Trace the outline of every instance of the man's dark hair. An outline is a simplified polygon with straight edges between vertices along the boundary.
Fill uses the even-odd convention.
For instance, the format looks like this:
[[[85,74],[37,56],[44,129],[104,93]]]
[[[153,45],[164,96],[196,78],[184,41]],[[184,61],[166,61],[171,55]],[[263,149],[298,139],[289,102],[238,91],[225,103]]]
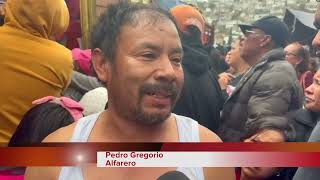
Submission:
[[[92,49],[99,48],[103,51],[104,55],[109,58],[112,63],[115,59],[119,38],[122,28],[126,25],[138,26],[141,22],[145,25],[150,24],[152,25],[165,20],[171,20],[175,24],[174,18],[166,11],[157,8],[149,5],[129,3],[130,2],[120,1],[119,3],[108,6],[105,13],[101,15],[92,33],[91,39],[91,43]]]
[[[43,104],[38,105],[32,108],[25,114],[16,130],[11,139],[8,146],[25,146],[30,145],[34,143],[40,143],[47,136],[53,132],[60,128],[68,125],[74,122],[74,120],[70,113],[66,109],[60,105],[55,103],[48,102]]]

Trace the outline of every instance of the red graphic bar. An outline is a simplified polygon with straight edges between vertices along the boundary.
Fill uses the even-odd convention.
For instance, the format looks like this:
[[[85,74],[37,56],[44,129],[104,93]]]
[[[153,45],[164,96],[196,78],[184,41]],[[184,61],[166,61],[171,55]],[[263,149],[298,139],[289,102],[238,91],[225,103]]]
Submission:
[[[163,152],[168,151],[210,152],[221,152],[223,153],[221,157],[226,163],[221,167],[230,166],[271,166],[291,167],[296,166],[320,167],[320,143],[47,143],[26,147],[6,147],[0,148],[0,166],[72,166],[97,162],[97,151],[159,151]],[[196,158],[196,153],[195,156],[190,158]]]

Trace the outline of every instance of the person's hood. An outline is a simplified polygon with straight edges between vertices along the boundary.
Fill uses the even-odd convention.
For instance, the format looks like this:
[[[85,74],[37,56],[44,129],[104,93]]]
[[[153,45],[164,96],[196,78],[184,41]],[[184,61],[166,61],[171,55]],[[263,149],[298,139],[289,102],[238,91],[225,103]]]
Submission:
[[[195,74],[202,74],[208,71],[209,69],[209,55],[207,51],[204,48],[201,42],[199,30],[195,29],[190,29],[190,32],[192,32],[193,36],[185,35],[187,34],[182,34],[182,44],[184,52],[184,57],[182,63],[184,68],[188,70],[190,73]]]
[[[67,30],[69,23],[69,14],[67,6],[64,0],[7,0],[6,6],[5,25],[25,31],[34,35],[40,37],[48,39],[62,34]]]

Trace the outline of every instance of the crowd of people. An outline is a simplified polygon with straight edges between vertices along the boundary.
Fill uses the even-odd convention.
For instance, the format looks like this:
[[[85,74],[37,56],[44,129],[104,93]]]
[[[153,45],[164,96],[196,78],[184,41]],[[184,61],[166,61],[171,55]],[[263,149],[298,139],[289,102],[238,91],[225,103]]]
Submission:
[[[316,52],[311,52],[309,45],[290,41],[290,33],[286,24],[276,16],[267,16],[257,20],[251,24],[239,24],[243,36],[232,43],[230,51],[224,56],[204,39],[206,21],[198,9],[190,5],[179,5],[166,12],[153,6],[122,2],[108,6],[105,13],[99,17],[91,35],[91,49],[80,49],[78,44],[79,30],[79,8],[73,11],[71,7],[79,7],[79,1],[49,0],[0,0],[0,76],[2,80],[0,91],[0,142],[10,147],[25,146],[43,142],[243,142],[247,143],[266,142],[320,142],[320,75],[318,57],[320,50],[320,34],[315,35],[312,45]],[[193,167],[159,168],[117,168],[100,169],[94,164],[89,164],[83,167],[40,167],[0,168],[0,178],[80,180],[85,179],[100,179],[104,177],[111,179],[157,179],[167,172],[178,171],[193,180],[211,179],[250,180],[259,179],[308,180],[319,179],[320,169],[314,168],[256,167],[214,168]],[[320,30],[320,8],[315,13],[314,26]],[[71,37],[66,47],[58,43],[63,36]]]

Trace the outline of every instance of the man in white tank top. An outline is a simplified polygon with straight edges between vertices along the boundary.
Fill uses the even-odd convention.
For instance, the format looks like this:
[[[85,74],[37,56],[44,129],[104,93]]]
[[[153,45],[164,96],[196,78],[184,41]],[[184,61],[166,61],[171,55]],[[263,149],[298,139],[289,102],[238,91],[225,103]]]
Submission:
[[[212,132],[188,118],[172,114],[172,109],[178,98],[183,85],[184,77],[181,62],[183,53],[178,31],[171,17],[165,13],[147,6],[141,6],[125,3],[109,6],[106,12],[100,19],[93,32],[92,41],[92,63],[98,78],[108,89],[108,109],[101,113],[84,118],[73,124],[57,131],[47,137],[43,142],[175,142],[220,142],[221,140]],[[183,172],[191,179],[213,179],[234,180],[234,168],[185,168],[181,167],[173,168],[97,168],[95,164],[89,164],[81,169],[76,167],[68,168],[49,167],[45,168],[28,168],[25,176],[26,180],[35,179],[77,179],[81,180],[108,179],[128,179],[132,180],[149,179],[156,179],[166,172],[177,170]]]

